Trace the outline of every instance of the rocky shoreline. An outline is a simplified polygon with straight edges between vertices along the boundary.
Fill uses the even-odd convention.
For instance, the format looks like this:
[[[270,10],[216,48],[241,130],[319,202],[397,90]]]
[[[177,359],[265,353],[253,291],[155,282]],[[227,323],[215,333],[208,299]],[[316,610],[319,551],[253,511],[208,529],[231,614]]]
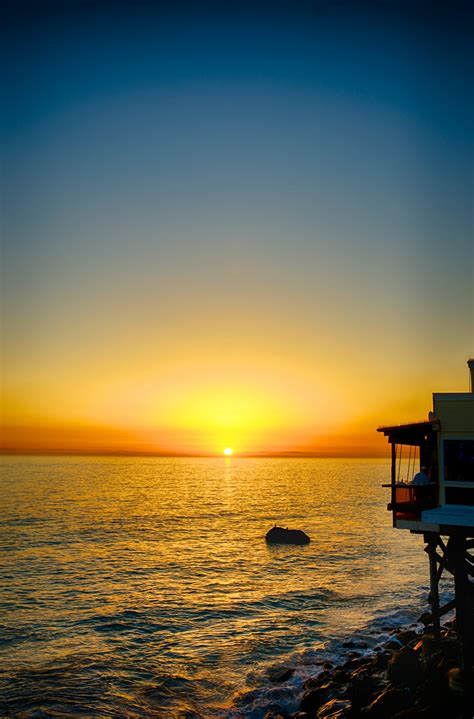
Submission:
[[[356,641],[347,641],[342,645],[348,650],[344,661],[339,665],[323,662],[319,675],[305,681],[298,711],[289,715],[279,706],[270,707],[264,715],[264,719],[356,719],[360,718],[377,719],[474,719],[474,673],[466,674],[459,671],[458,648],[454,621],[446,623],[442,630],[440,643],[436,642],[434,635],[429,631],[419,632],[412,629],[396,630],[385,644],[370,656],[364,656],[357,649],[363,649],[363,644]],[[283,683],[291,678],[293,670],[289,667],[269,679],[275,683]]]

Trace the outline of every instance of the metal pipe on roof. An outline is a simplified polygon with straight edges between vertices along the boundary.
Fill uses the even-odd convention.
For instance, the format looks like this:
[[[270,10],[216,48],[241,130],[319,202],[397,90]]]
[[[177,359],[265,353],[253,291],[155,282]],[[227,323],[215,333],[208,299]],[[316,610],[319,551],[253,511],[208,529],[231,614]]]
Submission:
[[[470,358],[467,362],[470,372],[470,392],[474,394],[474,358]]]

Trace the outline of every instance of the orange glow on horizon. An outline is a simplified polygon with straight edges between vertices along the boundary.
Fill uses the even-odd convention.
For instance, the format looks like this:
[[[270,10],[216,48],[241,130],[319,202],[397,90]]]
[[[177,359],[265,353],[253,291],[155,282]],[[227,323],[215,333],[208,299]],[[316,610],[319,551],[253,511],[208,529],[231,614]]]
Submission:
[[[450,383],[427,376],[423,384],[415,374],[413,384],[402,387],[388,379],[386,371],[375,372],[370,365],[361,364],[352,372],[342,372],[346,365],[333,362],[313,366],[298,357],[279,355],[269,365],[267,355],[245,352],[240,358],[192,356],[185,361],[163,362],[152,371],[132,365],[133,370],[119,372],[112,363],[110,374],[105,374],[92,364],[84,366],[83,374],[77,377],[71,372],[39,374],[35,381],[6,384],[3,399],[4,427],[2,445],[4,449],[18,452],[39,451],[127,453],[222,456],[216,447],[231,448],[241,456],[255,455],[326,456],[388,456],[388,444],[375,430],[380,424],[423,419],[431,407],[431,391],[463,388],[462,382]]]

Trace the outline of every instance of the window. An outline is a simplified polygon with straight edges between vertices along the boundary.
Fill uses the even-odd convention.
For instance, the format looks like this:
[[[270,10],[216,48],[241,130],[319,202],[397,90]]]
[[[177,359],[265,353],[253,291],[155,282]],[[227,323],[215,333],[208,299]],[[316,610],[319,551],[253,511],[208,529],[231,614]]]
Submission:
[[[468,487],[463,488],[457,487],[446,487],[446,496],[445,498],[446,504],[452,504],[470,506],[474,506],[474,488]]]
[[[444,440],[444,460],[445,480],[448,482],[474,482],[474,440]]]

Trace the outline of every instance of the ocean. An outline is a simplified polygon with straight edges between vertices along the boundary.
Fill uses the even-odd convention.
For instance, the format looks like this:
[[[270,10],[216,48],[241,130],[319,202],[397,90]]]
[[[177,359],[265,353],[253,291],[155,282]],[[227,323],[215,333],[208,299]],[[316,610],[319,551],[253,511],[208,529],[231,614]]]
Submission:
[[[387,511],[389,471],[388,460],[350,459],[147,458],[79,457],[3,457],[1,487],[0,714],[7,717],[210,717],[260,719],[275,703],[288,711],[296,711],[304,680],[318,672],[322,660],[338,661],[347,641],[369,654],[397,627],[412,624],[427,607],[429,575],[422,537],[391,528],[391,515]],[[275,524],[304,530],[312,538],[308,546],[268,546],[264,535]]]

